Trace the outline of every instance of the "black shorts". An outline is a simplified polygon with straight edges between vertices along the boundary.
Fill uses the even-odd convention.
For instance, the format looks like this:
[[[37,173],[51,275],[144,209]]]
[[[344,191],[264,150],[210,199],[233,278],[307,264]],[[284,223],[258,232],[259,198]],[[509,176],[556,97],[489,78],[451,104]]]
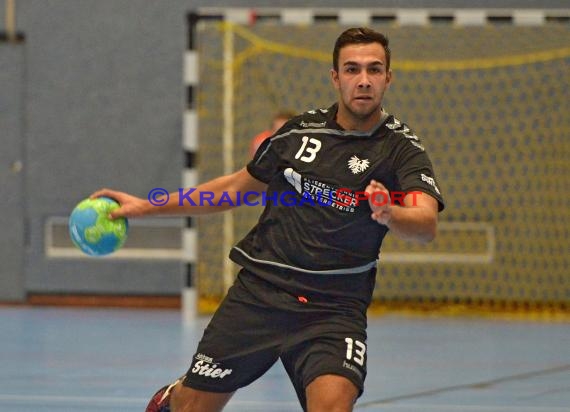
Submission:
[[[348,378],[362,393],[366,372],[366,313],[367,305],[364,301],[332,299],[314,294],[310,296],[299,296],[278,288],[248,271],[242,270],[206,329],[183,382],[185,386],[209,392],[231,392],[249,384],[264,374],[277,360],[281,360],[292,382],[301,403],[305,409],[305,388],[316,377],[327,374],[339,375]]]

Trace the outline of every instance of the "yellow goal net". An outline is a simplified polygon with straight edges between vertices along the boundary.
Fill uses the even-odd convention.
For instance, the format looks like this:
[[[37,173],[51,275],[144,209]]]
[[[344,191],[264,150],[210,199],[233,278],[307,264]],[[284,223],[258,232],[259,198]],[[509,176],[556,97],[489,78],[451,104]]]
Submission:
[[[441,215],[438,239],[426,246],[413,245],[388,235],[381,254],[373,307],[462,308],[519,311],[568,311],[570,304],[570,27],[562,23],[526,27],[509,24],[465,27],[449,24],[407,27],[380,23],[370,25],[390,37],[394,81],[385,98],[385,109],[410,125],[423,141],[434,164],[447,207]],[[304,25],[284,25],[273,22],[240,25],[217,20],[202,21],[196,28],[200,83],[197,92],[197,110],[199,121],[199,147],[197,165],[200,182],[244,166],[249,159],[248,148],[252,137],[267,128],[274,113],[284,108],[299,112],[330,105],[336,98],[329,76],[334,40],[345,27],[334,21]],[[210,311],[219,301],[238,270],[227,259],[229,248],[253,226],[262,209],[244,206],[226,215],[199,218],[197,283],[202,311]]]

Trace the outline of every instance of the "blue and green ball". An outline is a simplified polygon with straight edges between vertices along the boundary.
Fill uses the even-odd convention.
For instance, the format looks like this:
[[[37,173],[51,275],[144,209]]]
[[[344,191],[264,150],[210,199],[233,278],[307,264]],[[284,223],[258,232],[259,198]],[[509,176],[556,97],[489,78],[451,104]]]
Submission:
[[[128,228],[128,220],[125,218],[109,219],[109,213],[120,207],[119,203],[112,199],[107,197],[101,197],[93,199],[86,199],[80,202],[74,209],[69,218],[69,232],[71,239],[75,246],[88,255],[93,256],[102,256],[110,254],[121,248],[124,244],[127,238]]]

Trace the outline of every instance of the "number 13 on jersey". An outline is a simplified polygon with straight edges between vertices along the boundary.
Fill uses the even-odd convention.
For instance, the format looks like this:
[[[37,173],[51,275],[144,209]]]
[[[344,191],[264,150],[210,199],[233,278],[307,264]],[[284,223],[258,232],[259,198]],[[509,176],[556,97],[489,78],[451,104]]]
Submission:
[[[313,161],[316,157],[317,152],[321,149],[321,141],[315,138],[310,138],[306,135],[302,137],[302,144],[295,156],[295,159],[298,159],[304,162],[309,163]]]
[[[353,361],[362,366],[364,365],[365,356],[366,350],[366,345],[358,340],[353,340],[352,338],[346,337],[345,341],[347,345],[346,352],[346,360]]]

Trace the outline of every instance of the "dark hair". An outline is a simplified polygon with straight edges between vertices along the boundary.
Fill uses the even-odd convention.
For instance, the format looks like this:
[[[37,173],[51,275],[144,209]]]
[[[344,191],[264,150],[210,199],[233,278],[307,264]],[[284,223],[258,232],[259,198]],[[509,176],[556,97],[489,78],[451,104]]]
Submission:
[[[384,35],[369,28],[363,27],[358,28],[351,28],[346,30],[337,38],[333,52],[333,67],[335,71],[338,71],[338,62],[340,50],[347,45],[358,44],[378,43],[382,45],[385,51],[386,59],[386,69],[389,70],[390,66],[391,52],[389,46],[389,39]]]

